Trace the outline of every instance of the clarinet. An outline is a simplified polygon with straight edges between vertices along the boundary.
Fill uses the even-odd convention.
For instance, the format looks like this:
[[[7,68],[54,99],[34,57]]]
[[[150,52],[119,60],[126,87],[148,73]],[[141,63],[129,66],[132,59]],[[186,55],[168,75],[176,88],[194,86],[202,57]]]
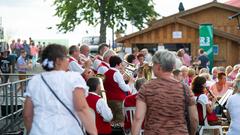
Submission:
[[[210,95],[214,98],[215,97],[211,91],[206,87],[206,89]],[[217,99],[216,98],[216,103],[222,107],[222,108],[226,108],[225,107],[221,105]]]

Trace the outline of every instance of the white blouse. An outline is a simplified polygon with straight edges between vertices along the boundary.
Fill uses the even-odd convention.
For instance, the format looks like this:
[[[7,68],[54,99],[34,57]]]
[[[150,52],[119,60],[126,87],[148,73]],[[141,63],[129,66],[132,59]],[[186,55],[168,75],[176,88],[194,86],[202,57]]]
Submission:
[[[237,93],[229,97],[228,102],[227,100],[226,108],[228,109],[231,119],[229,130],[228,129],[227,135],[239,135],[240,131],[240,101],[239,103],[240,99],[240,93]]]
[[[36,75],[29,81],[25,95],[31,98],[33,105],[33,111],[34,111],[32,127],[29,135],[82,135],[81,128],[79,127],[77,122],[64,106],[59,102],[46,85],[43,81],[40,75]],[[45,79],[50,86],[58,96],[68,107],[73,113],[77,116],[76,112],[74,111],[73,102],[73,91],[77,88],[83,88],[86,96],[88,95],[88,88],[85,81],[79,73],[75,72],[55,71],[48,72],[42,73]]]

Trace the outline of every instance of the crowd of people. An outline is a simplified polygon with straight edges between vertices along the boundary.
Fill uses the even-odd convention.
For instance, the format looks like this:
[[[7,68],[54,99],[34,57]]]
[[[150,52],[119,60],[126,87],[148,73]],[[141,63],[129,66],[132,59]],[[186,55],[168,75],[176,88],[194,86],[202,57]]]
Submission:
[[[203,125],[204,119],[201,106],[197,104],[199,100],[205,104],[207,109],[207,119],[210,125],[221,124],[217,115],[219,112],[214,107],[216,102],[230,89],[234,89],[234,95],[230,97],[226,106],[229,110],[229,113],[232,120],[229,130],[229,134],[239,133],[239,118],[238,114],[240,105],[237,101],[240,93],[240,64],[226,67],[213,67],[210,73],[208,66],[209,61],[207,56],[201,48],[199,51],[199,57],[195,60],[191,60],[191,57],[182,49],[175,53],[165,50],[161,50],[157,52],[152,56],[146,48],[139,50],[134,48],[132,54],[127,54],[123,59],[106,44],[100,44],[98,50],[98,54],[94,56],[90,54],[90,48],[86,45],[77,46],[73,45],[68,48],[55,44],[50,44],[42,51],[41,60],[42,67],[46,72],[33,76],[29,82],[25,93],[26,99],[24,107],[24,120],[25,126],[29,134],[39,135],[44,134],[85,134],[85,130],[88,134],[95,135],[99,134],[103,135],[112,134],[113,125],[119,124],[127,134],[131,131],[131,135],[138,135],[142,128],[145,134],[149,135],[162,134],[195,134],[198,130],[198,125]],[[126,117],[127,113],[123,113],[123,107],[136,107],[135,117],[133,123]],[[186,109],[188,113],[186,117]]]
[[[1,44],[0,49],[0,70],[2,74],[1,75],[1,83],[7,83],[9,80],[9,74],[13,74],[16,73],[21,74],[19,77],[20,80],[27,78],[23,75],[28,71],[35,68],[38,60],[39,60],[39,55],[41,55],[42,51],[45,47],[45,43],[44,41],[41,45],[41,41],[36,44],[35,43],[30,37],[29,40],[30,41],[18,39],[15,41],[16,40],[12,40],[10,44]]]

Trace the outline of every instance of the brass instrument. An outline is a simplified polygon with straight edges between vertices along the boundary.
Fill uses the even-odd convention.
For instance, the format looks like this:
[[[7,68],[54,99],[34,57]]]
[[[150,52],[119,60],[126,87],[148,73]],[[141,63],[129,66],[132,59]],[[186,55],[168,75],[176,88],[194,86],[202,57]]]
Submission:
[[[139,72],[142,73],[146,80],[151,80],[152,78],[153,71],[152,70],[152,65],[147,63],[146,62],[143,66],[139,67]]]
[[[134,77],[137,73],[137,69],[135,64],[130,63],[125,60],[122,61],[125,63],[125,69],[123,75],[125,75],[125,74],[129,77]]]
[[[125,60],[122,61],[128,66],[132,66],[130,67],[136,68],[136,65],[128,62]]]
[[[105,76],[101,74],[96,74],[95,76],[99,78],[101,90],[101,94],[100,94],[103,99],[107,102],[107,99],[105,90],[103,84],[103,82],[105,78]]]

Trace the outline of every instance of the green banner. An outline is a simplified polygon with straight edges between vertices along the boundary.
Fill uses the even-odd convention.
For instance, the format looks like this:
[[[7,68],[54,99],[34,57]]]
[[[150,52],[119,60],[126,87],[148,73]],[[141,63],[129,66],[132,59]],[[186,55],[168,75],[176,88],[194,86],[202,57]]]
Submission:
[[[200,48],[202,48],[207,54],[210,62],[209,69],[211,70],[213,66],[213,61],[214,57],[213,52],[213,25],[211,24],[201,24],[199,28],[200,44]]]

